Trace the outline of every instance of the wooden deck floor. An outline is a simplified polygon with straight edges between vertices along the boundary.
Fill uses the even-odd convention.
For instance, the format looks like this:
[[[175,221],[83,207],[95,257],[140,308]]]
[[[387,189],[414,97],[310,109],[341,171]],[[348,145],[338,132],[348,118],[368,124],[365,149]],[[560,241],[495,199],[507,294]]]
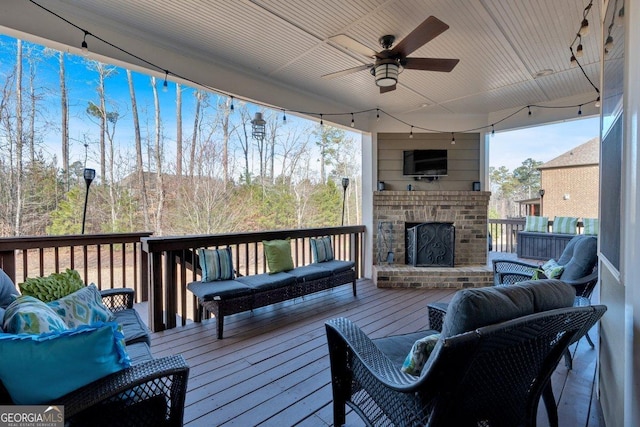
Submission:
[[[225,339],[215,339],[215,322],[207,321],[153,334],[152,349],[156,356],[182,353],[191,368],[185,413],[185,426],[332,426],[332,402],[328,357],[324,327],[324,320],[341,316],[349,317],[373,337],[418,331],[427,327],[426,307],[429,302],[451,300],[453,290],[378,289],[368,279],[358,282],[358,296],[354,298],[349,285],[311,295],[304,298],[227,317],[225,321]],[[559,403],[560,426],[603,426],[599,406],[593,397],[596,366],[596,354],[583,339],[577,344],[573,371],[567,371],[562,362],[553,376],[554,390]],[[364,425],[353,413],[347,417],[347,426]],[[542,404],[537,425],[548,425]]]

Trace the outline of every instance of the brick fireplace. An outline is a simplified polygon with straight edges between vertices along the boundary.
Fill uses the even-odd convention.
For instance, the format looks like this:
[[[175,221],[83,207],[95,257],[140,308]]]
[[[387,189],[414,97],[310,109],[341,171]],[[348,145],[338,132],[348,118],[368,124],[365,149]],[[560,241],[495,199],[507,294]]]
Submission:
[[[399,287],[454,288],[486,286],[492,284],[492,274],[487,265],[487,212],[490,193],[473,191],[380,191],[374,193],[373,203],[374,217],[374,234],[373,238],[374,250],[374,281],[378,287]],[[424,222],[447,222],[455,225],[455,246],[454,267],[415,267],[406,264],[405,223],[415,224]]]

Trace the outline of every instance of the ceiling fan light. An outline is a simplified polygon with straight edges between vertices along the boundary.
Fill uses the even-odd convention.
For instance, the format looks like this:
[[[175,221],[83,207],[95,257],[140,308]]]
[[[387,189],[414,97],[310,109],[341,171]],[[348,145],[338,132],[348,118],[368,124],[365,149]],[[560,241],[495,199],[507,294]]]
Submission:
[[[399,69],[399,65],[394,61],[386,61],[380,63],[375,66],[375,77],[376,85],[380,87],[388,87],[396,85],[398,79]]]

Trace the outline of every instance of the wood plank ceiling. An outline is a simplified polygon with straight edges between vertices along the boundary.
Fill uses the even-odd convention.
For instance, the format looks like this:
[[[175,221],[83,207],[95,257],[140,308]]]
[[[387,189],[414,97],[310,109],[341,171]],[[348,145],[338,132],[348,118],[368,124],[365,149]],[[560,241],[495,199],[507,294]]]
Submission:
[[[116,30],[135,40],[178,51],[184,54],[227,66],[320,99],[329,99],[335,104],[357,110],[377,107],[398,114],[419,110],[426,113],[485,114],[576,96],[591,100],[597,96],[578,67],[571,67],[569,47],[578,29],[587,0],[529,0],[525,1],[485,0],[472,1],[464,0],[182,0],[48,0],[45,5],[71,20],[79,19]],[[378,38],[386,34],[394,34],[399,41],[432,14],[449,25],[450,29],[414,52],[411,56],[459,58],[460,62],[451,73],[404,70],[399,77],[398,90],[381,95],[370,73],[366,70],[329,80],[320,77],[325,74],[368,63],[369,59],[335,44],[328,39],[338,34],[345,34],[375,51],[379,51]],[[586,73],[597,84],[599,80],[599,61],[602,38],[596,29],[600,20],[600,1],[595,1],[589,17],[592,33],[583,40],[585,54],[581,61]],[[553,70],[552,74],[536,78],[536,73],[548,69]]]

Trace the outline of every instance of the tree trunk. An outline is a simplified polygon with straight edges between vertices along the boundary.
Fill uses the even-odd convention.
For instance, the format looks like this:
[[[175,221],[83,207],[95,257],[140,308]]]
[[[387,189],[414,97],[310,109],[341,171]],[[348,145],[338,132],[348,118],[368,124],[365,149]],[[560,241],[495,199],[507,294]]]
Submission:
[[[68,99],[66,85],[66,78],[64,56],[64,52],[59,52],[59,75],[61,99],[61,134],[62,156],[62,165],[66,190],[69,191],[70,185],[69,156],[69,134],[68,111]]]
[[[223,137],[223,154],[222,158],[223,168],[223,183],[225,190],[227,187],[229,179],[228,160],[228,150],[230,130],[229,129],[229,118],[230,114],[231,98],[227,98],[227,99],[223,113],[222,123]]]
[[[23,71],[22,64],[23,54],[22,41],[17,39],[16,66],[16,171],[14,187],[15,189],[15,199],[14,235],[19,237],[20,233],[22,208],[22,192],[23,170],[23,139],[22,90],[22,77]]]
[[[182,152],[183,148],[182,135],[182,92],[180,84],[176,84],[176,175],[181,178],[182,172]]]
[[[162,169],[162,154],[161,131],[161,126],[160,107],[155,77],[151,77],[155,112],[155,149],[156,171],[157,201],[155,233],[162,236],[162,217],[164,205],[164,187]]]
[[[189,169],[189,175],[192,179],[194,177],[195,163],[195,157],[200,120],[200,113],[203,94],[200,90],[196,90],[195,94],[196,100],[196,106],[194,116],[194,121],[192,138],[190,150]]]
[[[140,131],[140,127],[136,97],[131,71],[127,69],[127,76],[131,101],[136,151],[136,169],[142,202],[144,226],[144,230],[151,230],[151,225],[149,215],[149,205],[147,195],[147,190],[145,182],[144,167],[142,149],[142,144]]]

